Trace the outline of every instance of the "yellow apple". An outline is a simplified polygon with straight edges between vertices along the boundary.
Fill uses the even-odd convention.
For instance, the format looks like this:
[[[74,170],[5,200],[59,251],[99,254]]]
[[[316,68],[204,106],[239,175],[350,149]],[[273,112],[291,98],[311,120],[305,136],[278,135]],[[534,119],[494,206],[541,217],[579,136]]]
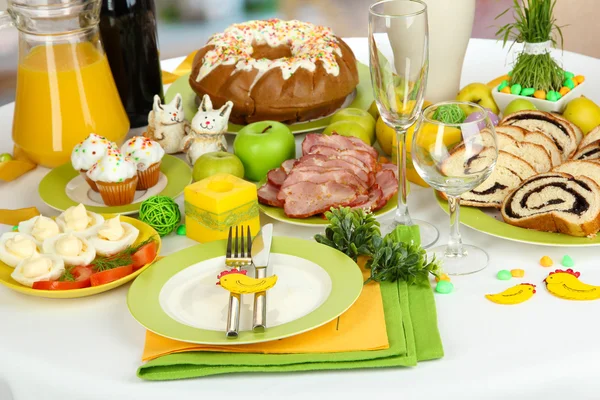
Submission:
[[[464,87],[456,96],[456,100],[475,103],[483,107],[491,110],[494,114],[499,115],[499,109],[492,95],[492,89],[484,83],[471,83]],[[473,112],[477,111],[477,109],[473,107],[465,107],[463,109],[468,116]]]
[[[567,105],[563,113],[563,116],[572,123],[579,127],[585,135],[600,124],[600,107],[591,100],[583,96],[570,101]]]

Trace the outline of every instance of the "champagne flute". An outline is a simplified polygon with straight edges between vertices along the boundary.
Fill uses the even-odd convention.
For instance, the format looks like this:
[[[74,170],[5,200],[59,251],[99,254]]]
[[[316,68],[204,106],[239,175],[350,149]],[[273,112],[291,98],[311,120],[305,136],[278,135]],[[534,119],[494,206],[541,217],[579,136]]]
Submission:
[[[494,126],[484,108],[473,103],[451,101],[434,104],[425,109],[418,123],[413,137],[412,152],[413,163],[420,176],[435,189],[443,193],[448,201],[450,217],[450,236],[447,246],[439,246],[429,250],[438,258],[443,260],[444,270],[451,275],[461,275],[480,271],[488,265],[489,257],[484,250],[475,246],[463,244],[459,230],[460,198],[462,194],[479,186],[491,176],[498,156],[497,141]],[[455,117],[453,122],[441,122],[443,114],[449,115],[452,108],[460,114],[460,109],[475,109],[474,115],[469,117],[468,122],[456,122]]]
[[[399,225],[419,225],[422,246],[426,248],[435,243],[439,236],[438,230],[430,223],[412,219],[409,213],[407,202],[406,135],[408,128],[416,122],[423,106],[428,67],[428,25],[426,4],[419,0],[385,0],[373,4],[369,10],[369,34],[370,70],[375,100],[381,116],[386,124],[394,128],[397,140],[397,157],[399,188],[398,203],[393,222],[382,229],[388,232],[394,230]]]

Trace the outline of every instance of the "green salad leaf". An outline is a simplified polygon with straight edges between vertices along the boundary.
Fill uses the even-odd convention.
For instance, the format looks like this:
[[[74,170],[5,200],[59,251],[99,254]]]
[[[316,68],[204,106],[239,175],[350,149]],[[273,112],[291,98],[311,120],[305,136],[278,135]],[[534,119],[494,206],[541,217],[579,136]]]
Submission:
[[[380,237],[379,223],[371,213],[366,212],[362,209],[351,209],[346,207],[342,207],[337,209],[333,208],[324,214],[329,222],[329,224],[325,231],[325,235],[319,234],[315,235],[315,240],[320,243],[336,249],[347,255],[356,262],[359,255],[372,255],[372,241],[373,237]]]
[[[383,238],[380,233],[379,224],[372,214],[361,209],[342,208],[333,208],[324,214],[329,222],[324,235],[319,234],[314,237],[317,242],[334,248],[347,255],[355,261],[362,255],[370,257],[365,267],[370,270],[370,276],[364,284],[372,281],[385,282],[405,281],[410,285],[428,278],[429,273],[438,277],[441,272],[440,261],[433,258],[428,260],[426,252],[420,245],[420,237],[418,226],[399,226]]]
[[[425,250],[418,245],[405,242],[396,242],[390,236],[383,239],[380,237],[374,237],[372,243],[374,251],[372,256],[366,266],[372,273],[365,283],[373,281],[382,282],[386,281],[393,282],[400,280],[405,281],[411,285],[423,279],[426,279],[431,272],[435,277],[439,275],[441,266],[439,261],[434,258],[428,260]]]

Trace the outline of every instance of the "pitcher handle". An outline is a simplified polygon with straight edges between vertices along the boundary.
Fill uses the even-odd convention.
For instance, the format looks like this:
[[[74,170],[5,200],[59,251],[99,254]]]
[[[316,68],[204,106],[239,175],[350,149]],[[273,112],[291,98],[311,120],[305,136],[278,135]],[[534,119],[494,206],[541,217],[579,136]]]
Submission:
[[[10,15],[7,11],[0,11],[0,29],[10,26],[14,26],[13,25],[12,19]]]

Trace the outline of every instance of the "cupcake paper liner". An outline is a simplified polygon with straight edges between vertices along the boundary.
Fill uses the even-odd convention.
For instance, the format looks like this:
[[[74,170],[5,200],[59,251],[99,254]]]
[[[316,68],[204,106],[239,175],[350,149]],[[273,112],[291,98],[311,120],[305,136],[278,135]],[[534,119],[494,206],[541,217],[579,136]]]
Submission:
[[[142,171],[138,171],[138,177],[137,190],[145,190],[150,188],[156,185],[159,179],[160,171],[160,167],[161,161],[153,164],[149,166],[146,170]]]
[[[88,177],[87,174],[87,170],[80,170],[80,173],[82,176],[86,181],[93,191],[98,192],[99,192],[99,190],[95,182]]]
[[[138,177],[135,176],[122,182],[106,182],[98,181],[96,182],[101,196],[106,206],[117,206],[129,204],[133,202],[138,181]]]

